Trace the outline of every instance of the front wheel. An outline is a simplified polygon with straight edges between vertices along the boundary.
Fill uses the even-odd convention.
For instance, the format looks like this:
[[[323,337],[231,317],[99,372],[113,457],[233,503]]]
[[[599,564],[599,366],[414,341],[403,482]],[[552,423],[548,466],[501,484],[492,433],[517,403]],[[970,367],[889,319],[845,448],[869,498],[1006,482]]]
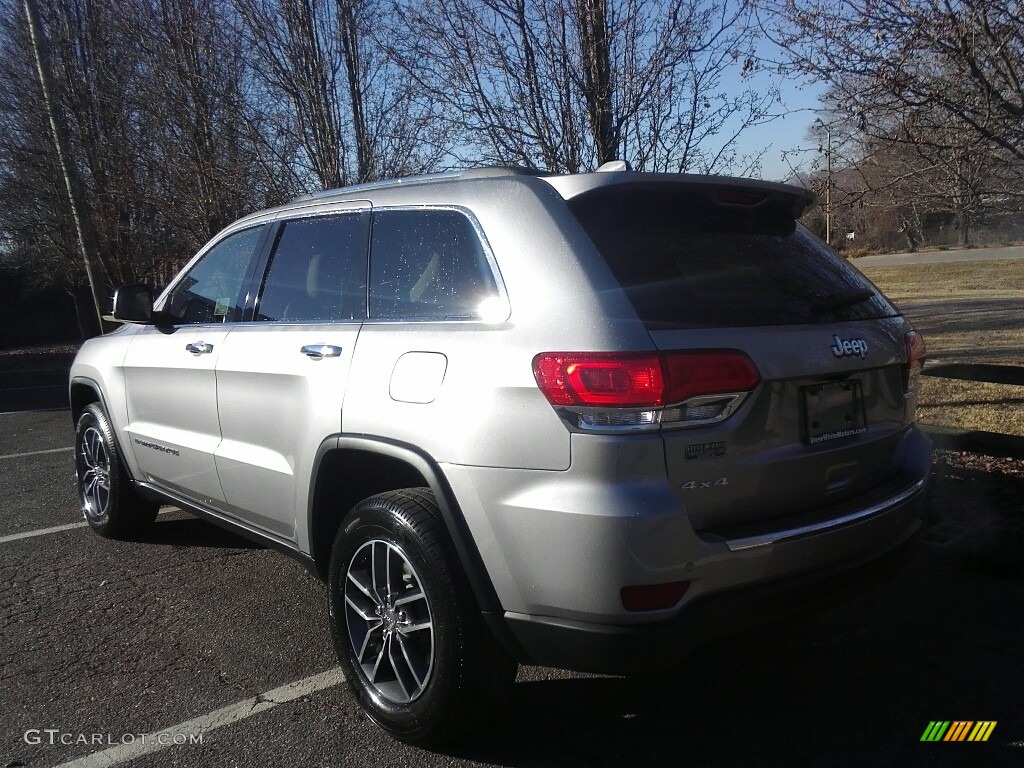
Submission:
[[[83,515],[93,530],[107,538],[123,539],[134,538],[152,527],[160,506],[141,497],[129,478],[119,455],[112,427],[104,410],[97,402],[86,406],[78,421],[76,431],[76,467],[78,491]]]
[[[506,699],[515,677],[516,664],[501,648],[486,627],[446,534],[435,499],[428,489],[408,489],[379,494],[360,503],[343,520],[335,542],[329,573],[331,630],[337,654],[350,685],[368,716],[398,739],[413,744],[437,744],[454,739],[494,715]]]

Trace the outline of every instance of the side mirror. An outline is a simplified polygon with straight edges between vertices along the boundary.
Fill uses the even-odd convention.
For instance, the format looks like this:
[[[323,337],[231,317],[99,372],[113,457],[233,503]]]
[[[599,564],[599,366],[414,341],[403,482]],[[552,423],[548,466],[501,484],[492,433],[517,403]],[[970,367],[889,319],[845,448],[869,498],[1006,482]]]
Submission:
[[[149,285],[135,284],[119,287],[114,291],[112,313],[114,318],[121,321],[135,323],[150,324],[154,322],[153,298],[153,290]]]

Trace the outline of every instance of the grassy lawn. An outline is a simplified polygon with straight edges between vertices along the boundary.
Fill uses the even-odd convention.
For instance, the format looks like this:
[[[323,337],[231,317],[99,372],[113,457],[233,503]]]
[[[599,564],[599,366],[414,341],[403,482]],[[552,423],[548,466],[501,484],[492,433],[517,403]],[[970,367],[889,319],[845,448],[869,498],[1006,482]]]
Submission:
[[[1001,260],[908,265],[896,267],[866,267],[861,270],[907,313],[918,328],[924,331],[930,359],[991,363],[1024,366],[1024,259]],[[922,423],[1024,436],[1024,387],[948,379],[928,376],[923,378],[917,417]],[[947,301],[956,311],[942,311]]]
[[[1013,386],[926,376],[922,379],[921,391],[918,404],[917,417],[920,422],[964,429],[986,431],[1024,437],[1024,386]]]
[[[895,267],[865,267],[860,270],[887,295],[896,302],[911,299],[944,298],[1006,298],[1019,297],[1024,301],[1024,259],[1002,259],[989,261],[957,262],[926,264],[913,264]]]

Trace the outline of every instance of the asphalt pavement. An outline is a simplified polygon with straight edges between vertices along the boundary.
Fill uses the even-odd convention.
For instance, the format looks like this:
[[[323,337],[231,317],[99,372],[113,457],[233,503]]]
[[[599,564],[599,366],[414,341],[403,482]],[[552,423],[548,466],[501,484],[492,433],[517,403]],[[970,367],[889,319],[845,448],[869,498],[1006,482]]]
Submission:
[[[465,742],[434,752],[396,744],[363,717],[339,675],[329,641],[324,587],[292,561],[167,507],[147,540],[131,543],[104,541],[79,524],[73,481],[72,427],[67,411],[0,414],[0,503],[0,766],[211,766],[558,766],[752,766],[1024,765],[1024,655],[1021,651],[1023,580],[962,556],[976,524],[957,517],[967,500],[985,509],[985,486],[962,482],[958,502],[946,491],[929,503],[929,525],[906,566],[893,580],[795,624],[729,640],[697,653],[675,671],[639,679],[574,674],[541,668],[522,668],[509,708],[500,720]],[[924,743],[921,734],[933,720],[997,722],[987,743]],[[143,739],[162,732],[186,741],[134,754]]]

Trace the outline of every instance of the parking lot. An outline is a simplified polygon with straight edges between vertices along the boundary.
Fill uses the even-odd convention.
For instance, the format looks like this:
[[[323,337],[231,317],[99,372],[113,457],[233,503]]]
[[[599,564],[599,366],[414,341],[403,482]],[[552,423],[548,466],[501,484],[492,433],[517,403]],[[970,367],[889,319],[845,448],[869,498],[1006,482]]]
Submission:
[[[510,707],[500,720],[471,740],[434,753],[395,744],[364,719],[335,666],[328,634],[324,588],[297,564],[273,551],[260,548],[167,507],[147,541],[130,544],[101,540],[81,524],[74,493],[72,427],[66,410],[2,413],[0,461],[0,766],[396,766],[525,766],[1024,765],[1024,672],[1020,516],[1021,480],[1009,478],[997,484],[967,470],[939,474],[930,493],[927,525],[906,567],[892,580],[798,623],[741,637],[702,651],[671,673],[640,679],[588,676],[538,668],[522,668]],[[921,735],[934,720],[997,721],[987,743],[921,743]]]

